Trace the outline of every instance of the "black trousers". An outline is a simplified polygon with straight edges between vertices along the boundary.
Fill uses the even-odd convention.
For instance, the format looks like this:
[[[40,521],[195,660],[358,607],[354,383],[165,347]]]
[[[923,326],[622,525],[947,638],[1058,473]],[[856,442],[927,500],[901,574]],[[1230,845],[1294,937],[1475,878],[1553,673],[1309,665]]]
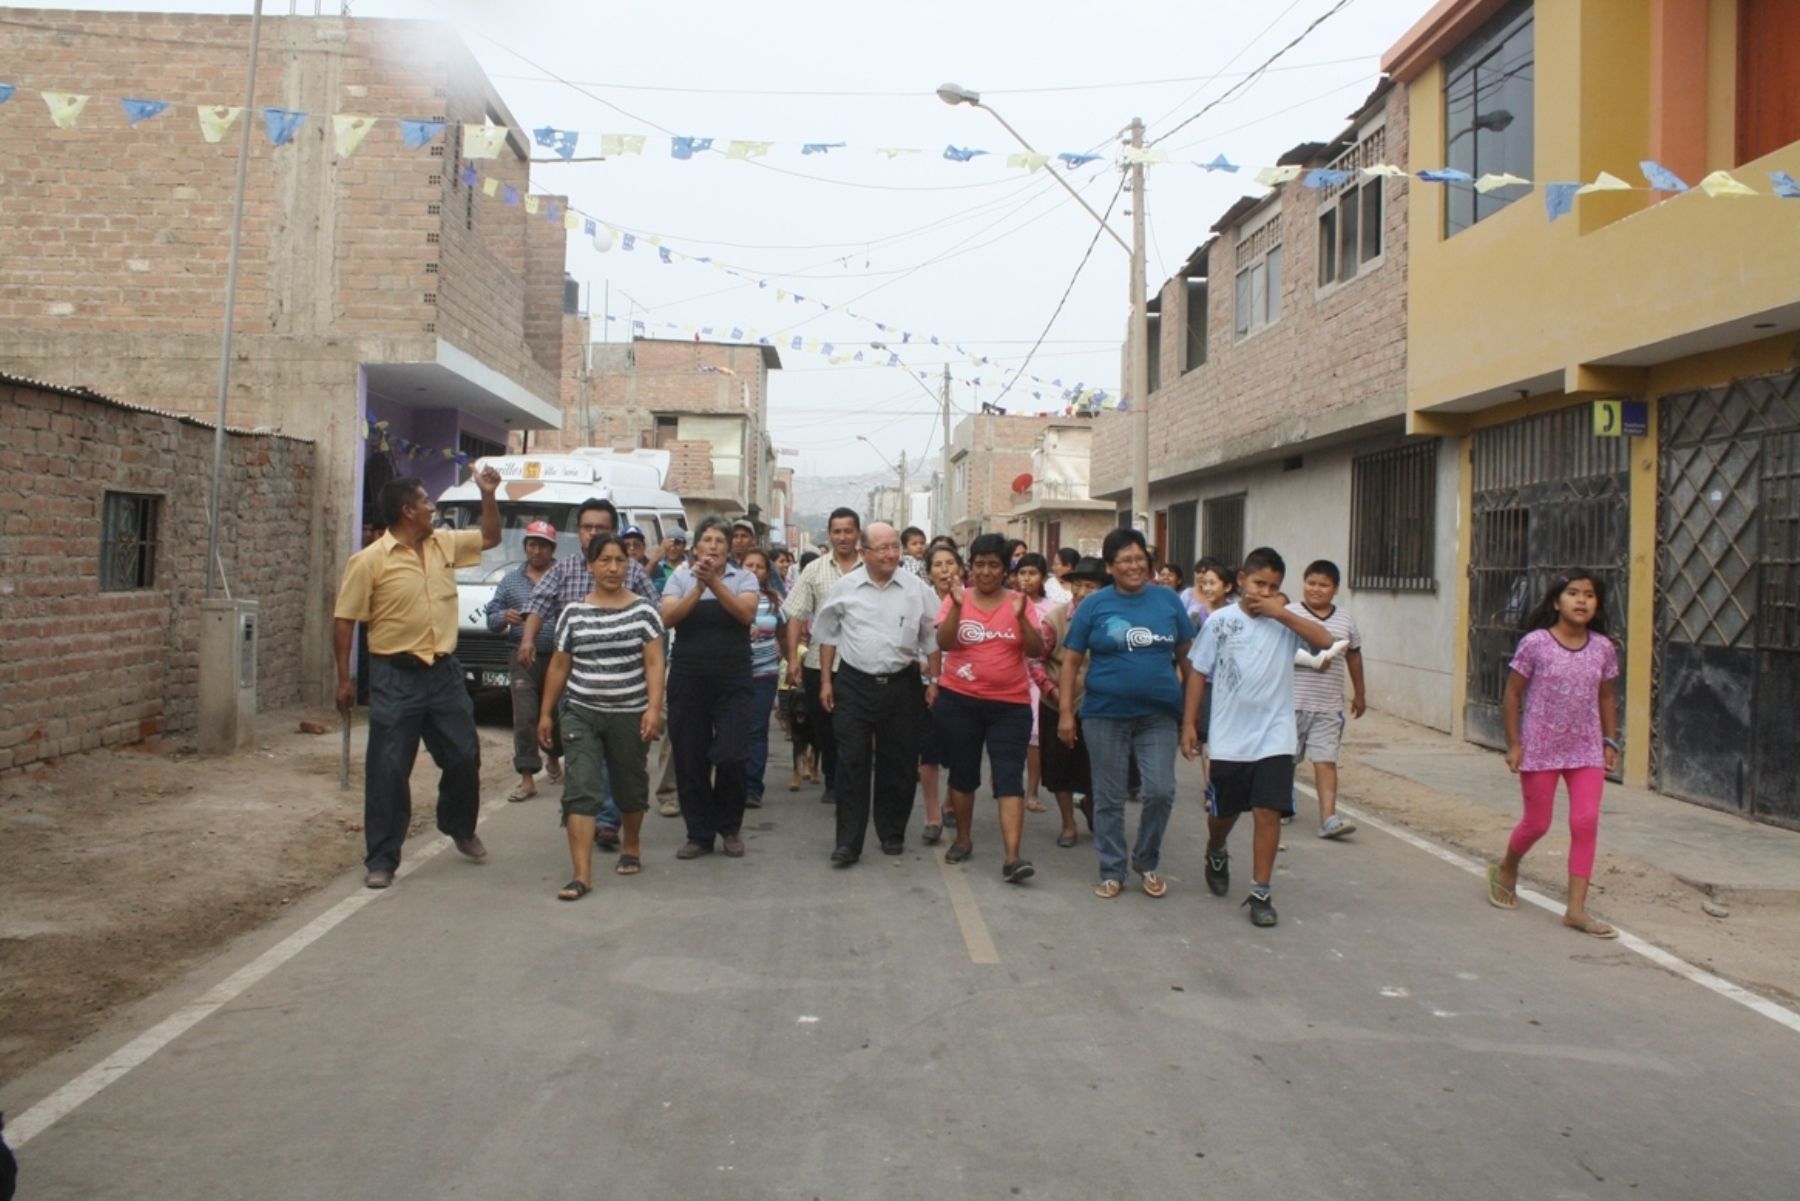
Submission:
[[[916,665],[887,676],[868,675],[845,664],[834,675],[834,710],[832,717],[837,758],[836,795],[836,844],[860,855],[872,812],[877,839],[885,843],[904,839],[913,804],[924,713],[920,702],[923,684]]]
[[[835,774],[838,761],[838,748],[833,715],[822,708],[819,701],[822,676],[819,669],[805,667],[803,671],[806,706],[812,729],[813,740],[819,751],[823,786],[828,791],[835,790]]]
[[[746,794],[746,766],[753,695],[752,680],[746,669],[741,676],[707,677],[670,673],[667,681],[668,729],[676,774],[678,801],[690,842],[712,847],[716,837],[737,835],[741,830]]]
[[[480,748],[472,704],[461,669],[454,656],[442,656],[426,669],[406,670],[381,657],[371,657],[369,727],[365,772],[365,866],[370,870],[395,870],[411,819],[410,779],[421,739],[440,770],[436,819],[437,830],[456,839],[474,835],[479,808]]]

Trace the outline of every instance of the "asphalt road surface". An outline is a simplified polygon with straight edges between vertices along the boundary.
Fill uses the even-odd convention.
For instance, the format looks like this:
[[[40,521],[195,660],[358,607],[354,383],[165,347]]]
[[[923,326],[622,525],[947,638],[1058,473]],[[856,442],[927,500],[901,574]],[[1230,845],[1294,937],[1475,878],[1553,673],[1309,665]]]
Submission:
[[[349,878],[72,1054],[7,1087],[0,1100],[27,1127],[22,1198],[1088,1198],[1794,1198],[1800,1195],[1800,1035],[1612,944],[1564,931],[1551,913],[1491,910],[1472,876],[1376,830],[1330,845],[1296,822],[1276,880],[1277,930],[1253,930],[1237,902],[1212,898],[1200,878],[1203,821],[1189,765],[1165,853],[1169,896],[1095,899],[1092,847],[1057,850],[1054,814],[1031,816],[1025,849],[1040,871],[1025,887],[1004,886],[991,801],[980,802],[974,860],[949,868],[915,842],[898,860],[872,853],[849,871],[830,868],[831,815],[813,786],[791,795],[777,761],[767,807],[748,816],[749,857],[676,862],[680,822],[648,817],[645,873],[629,880],[598,871],[596,893],[573,905],[552,895],[569,874],[553,799],[488,809],[485,865],[410,844],[417,866],[381,895]],[[1248,867],[1248,825],[1235,836],[1240,877]]]

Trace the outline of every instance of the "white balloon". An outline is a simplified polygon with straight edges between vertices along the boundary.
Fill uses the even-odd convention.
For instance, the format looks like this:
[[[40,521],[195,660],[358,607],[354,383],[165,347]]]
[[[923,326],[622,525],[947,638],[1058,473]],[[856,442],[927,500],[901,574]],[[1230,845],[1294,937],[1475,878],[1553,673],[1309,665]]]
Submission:
[[[606,225],[598,225],[592,240],[592,243],[596,251],[603,253],[610,251],[614,245],[614,239],[611,231]]]

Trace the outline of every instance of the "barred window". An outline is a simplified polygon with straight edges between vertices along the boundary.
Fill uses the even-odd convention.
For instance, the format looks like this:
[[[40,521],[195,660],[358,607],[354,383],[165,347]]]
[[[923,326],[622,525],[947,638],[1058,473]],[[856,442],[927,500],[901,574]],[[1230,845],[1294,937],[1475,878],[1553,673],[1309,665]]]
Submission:
[[[1354,458],[1352,463],[1351,588],[1387,591],[1436,591],[1434,571],[1436,494],[1438,441],[1433,438]]]
[[[104,494],[102,516],[102,540],[99,570],[100,587],[104,592],[153,588],[160,504],[159,496],[109,491]]]
[[[1245,554],[1245,492],[1204,500],[1201,509],[1202,525],[1201,534],[1202,556],[1217,559],[1233,570],[1241,563]]]

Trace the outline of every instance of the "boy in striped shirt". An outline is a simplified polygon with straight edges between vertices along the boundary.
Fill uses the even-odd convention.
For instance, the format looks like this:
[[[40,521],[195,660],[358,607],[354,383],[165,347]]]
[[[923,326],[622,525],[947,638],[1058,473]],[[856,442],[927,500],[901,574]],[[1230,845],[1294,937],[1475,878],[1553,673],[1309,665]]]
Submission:
[[[608,776],[621,818],[622,851],[615,869],[622,876],[641,871],[640,830],[648,804],[647,744],[660,735],[664,680],[661,619],[655,606],[625,587],[631,561],[619,537],[600,533],[583,550],[595,587],[581,600],[564,606],[556,624],[554,658],[549,669],[539,720],[540,742],[549,746],[557,702],[568,691],[561,730],[566,766],[562,804],[574,875],[557,895],[564,901],[578,901],[592,889],[592,860],[596,822],[604,801]]]
[[[1319,838],[1337,839],[1354,832],[1355,826],[1336,812],[1338,783],[1337,760],[1345,726],[1344,687],[1347,674],[1351,687],[1350,716],[1360,718],[1366,709],[1360,634],[1352,614],[1334,603],[1342,576],[1335,562],[1318,559],[1305,569],[1301,602],[1289,604],[1290,611],[1323,624],[1333,637],[1332,646],[1314,655],[1303,649],[1296,657],[1294,687],[1297,733],[1296,763],[1303,759],[1312,760],[1320,815]]]

